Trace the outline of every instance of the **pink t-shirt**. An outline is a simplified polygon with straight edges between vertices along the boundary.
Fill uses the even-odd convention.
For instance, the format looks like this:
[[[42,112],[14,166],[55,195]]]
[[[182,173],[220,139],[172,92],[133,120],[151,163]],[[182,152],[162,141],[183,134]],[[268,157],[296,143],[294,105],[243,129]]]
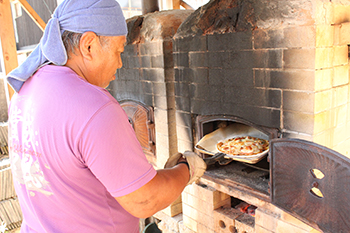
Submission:
[[[105,232],[131,233],[139,232],[138,223],[139,219],[131,215],[122,208],[114,197],[126,195],[140,188],[148,182],[155,176],[156,172],[145,156],[125,113],[117,102],[106,90],[90,84],[76,74],[69,68],[61,66],[46,65],[25,83],[19,93],[13,97],[9,111],[9,135],[10,155],[15,186],[23,214],[23,220],[21,232],[82,232],[86,233]]]

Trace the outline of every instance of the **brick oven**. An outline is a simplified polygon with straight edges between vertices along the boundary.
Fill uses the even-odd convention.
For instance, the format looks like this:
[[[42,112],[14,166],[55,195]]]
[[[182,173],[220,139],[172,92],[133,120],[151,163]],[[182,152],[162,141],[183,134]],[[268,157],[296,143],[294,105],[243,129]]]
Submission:
[[[214,232],[256,232],[260,233],[289,232],[331,232],[336,226],[323,221],[303,207],[291,206],[287,203],[311,204],[325,206],[325,202],[329,203],[328,192],[321,179],[329,177],[340,167],[345,178],[348,174],[350,146],[350,105],[348,47],[350,40],[350,1],[328,1],[316,0],[284,1],[280,0],[224,1],[212,1],[195,11],[187,10],[176,10],[151,13],[128,19],[128,43],[122,56],[124,66],[118,71],[116,79],[108,88],[110,92],[125,108],[131,123],[140,122],[136,128],[141,130],[144,150],[151,163],[158,168],[162,168],[168,157],[179,151],[192,150],[204,157],[210,157],[196,149],[196,145],[204,136],[221,128],[233,125],[244,125],[264,133],[272,143],[269,154],[256,164],[247,164],[234,161],[224,166],[213,164],[198,183],[187,187],[180,198],[168,208],[155,215],[163,232],[199,233]],[[319,202],[306,195],[297,200],[282,191],[294,186],[303,186],[289,177],[298,177],[303,172],[299,180],[311,183],[297,191],[313,195]],[[339,232],[348,232],[350,228],[348,224],[339,221]],[[287,168],[292,168],[286,176],[281,169],[283,161],[288,161]],[[312,159],[309,166],[296,162],[306,157]],[[349,214],[343,213],[340,218],[349,219]],[[332,214],[332,210],[326,209],[323,215]],[[289,160],[289,154],[299,154],[293,159]],[[342,186],[340,194],[350,190]],[[296,145],[292,150],[284,145]],[[340,183],[327,183],[333,187]],[[136,118],[138,112],[144,117]],[[325,153],[318,157],[320,150]]]

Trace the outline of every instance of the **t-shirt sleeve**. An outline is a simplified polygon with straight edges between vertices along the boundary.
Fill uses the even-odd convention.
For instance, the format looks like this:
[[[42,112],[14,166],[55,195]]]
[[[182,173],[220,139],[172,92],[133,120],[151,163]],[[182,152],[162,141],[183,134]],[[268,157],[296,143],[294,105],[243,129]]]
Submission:
[[[148,162],[140,144],[137,139],[133,129],[129,122],[125,113],[118,103],[111,102],[99,110],[92,118],[84,130],[79,143],[82,158],[85,164],[91,171],[114,197],[122,196],[130,193],[138,189],[150,181],[156,174],[156,172],[152,165]]]

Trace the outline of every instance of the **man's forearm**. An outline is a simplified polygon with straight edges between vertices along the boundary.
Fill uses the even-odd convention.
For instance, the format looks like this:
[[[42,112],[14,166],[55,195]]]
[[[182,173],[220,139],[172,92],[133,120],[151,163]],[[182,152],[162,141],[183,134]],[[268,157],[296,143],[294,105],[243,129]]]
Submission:
[[[157,212],[165,208],[177,199],[187,184],[189,180],[189,172],[188,168],[186,164],[181,163],[177,165],[172,168],[166,169],[162,169],[157,171],[157,175],[148,183],[139,189],[127,195],[121,197],[115,198],[128,212],[137,217],[142,218],[146,218],[151,216]]]

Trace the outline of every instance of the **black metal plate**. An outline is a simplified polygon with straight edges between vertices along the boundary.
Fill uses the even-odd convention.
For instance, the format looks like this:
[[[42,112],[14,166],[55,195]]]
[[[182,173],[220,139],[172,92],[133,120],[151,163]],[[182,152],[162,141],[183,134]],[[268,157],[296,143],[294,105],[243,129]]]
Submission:
[[[335,233],[341,233],[350,232],[350,159],[332,150],[314,143],[302,140],[294,139],[275,139],[271,141],[271,197],[272,203],[304,222],[313,227],[324,232]],[[321,176],[314,173],[318,171],[322,171]],[[314,192],[315,188],[322,193]]]

